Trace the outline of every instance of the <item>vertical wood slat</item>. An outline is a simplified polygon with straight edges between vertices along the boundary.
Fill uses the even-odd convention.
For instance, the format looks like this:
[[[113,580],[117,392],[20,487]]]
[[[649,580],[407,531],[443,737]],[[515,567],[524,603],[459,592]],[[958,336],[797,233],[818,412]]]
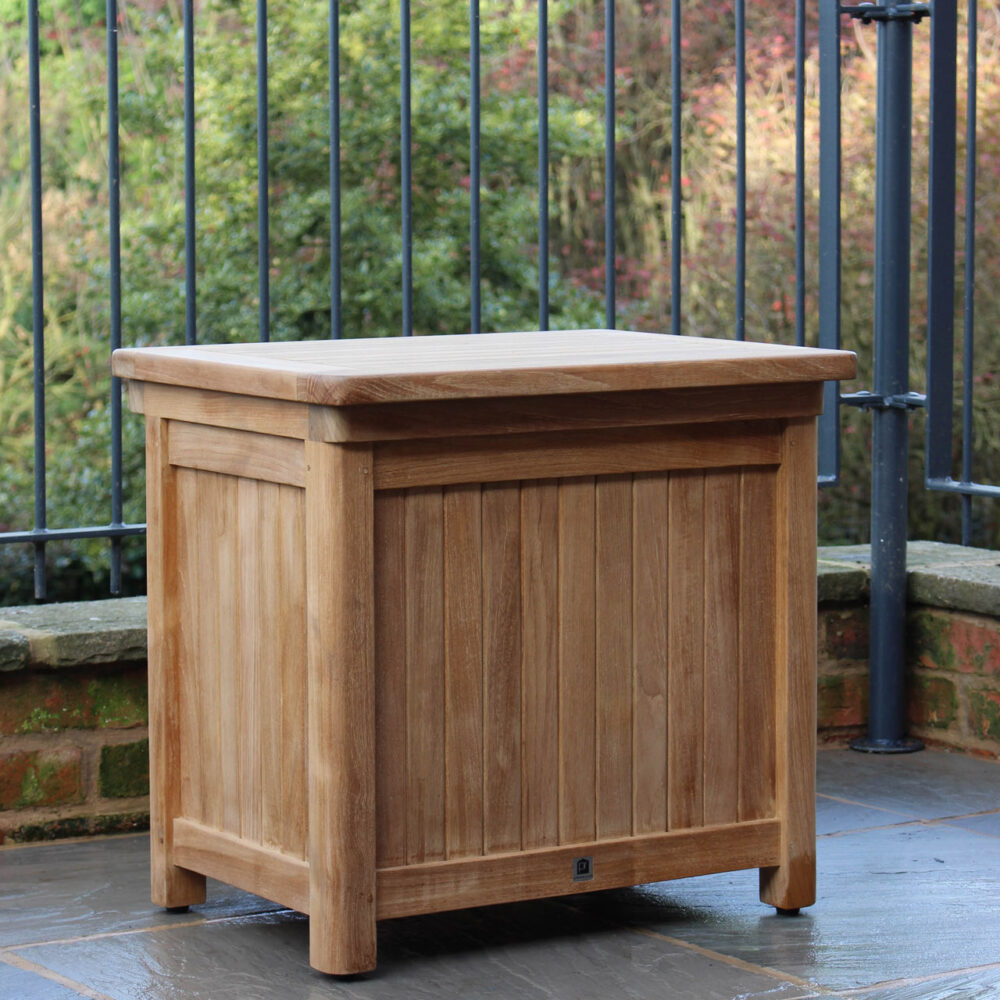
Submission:
[[[595,588],[594,541],[595,487],[593,478],[561,479],[558,486],[559,514],[559,769],[560,844],[594,840],[596,832],[595,797],[596,778],[595,701],[595,637],[594,622]]]
[[[205,730],[207,720],[202,718],[204,710],[200,672],[200,615],[204,609],[197,607],[199,543],[197,521],[198,506],[196,473],[186,469],[174,469],[173,474],[176,485],[176,527],[174,531],[178,548],[178,591],[179,619],[174,634],[178,643],[179,724],[181,761],[178,768],[181,784],[181,814],[207,823],[202,777],[208,755],[206,744],[213,734]]]
[[[595,491],[595,568],[596,730],[596,805],[597,837],[604,839],[631,835],[632,830],[632,771],[633,767],[632,664],[632,583],[633,579],[632,522],[633,504],[631,476],[599,477]]]
[[[483,644],[482,511],[481,488],[476,485],[447,488],[444,494],[445,707],[446,857],[457,858],[479,854],[483,848]]]
[[[256,685],[267,653],[264,633],[262,565],[268,565],[267,576],[274,576],[273,555],[263,520],[265,492],[274,485],[240,477],[236,482],[236,515],[233,543],[236,549],[233,555],[236,573],[233,582],[238,628],[234,637],[236,647],[233,709],[237,743],[233,755],[238,767],[238,784],[239,833],[242,838],[260,843],[262,834],[262,732],[258,732],[265,717]]]
[[[280,590],[280,603],[272,605],[266,620],[272,621],[274,606],[286,608],[275,643],[276,657],[274,663],[281,674],[280,735],[281,761],[279,817],[277,825],[279,840],[285,851],[297,857],[306,858],[307,828],[306,713],[301,710],[307,699],[306,583],[300,568],[305,560],[305,522],[304,491],[290,486],[279,486],[278,505],[282,513],[277,538],[280,587],[276,585],[272,590],[277,601]]]
[[[635,475],[633,527],[633,590],[634,724],[633,741],[634,779],[633,832],[637,835],[667,830],[667,673],[668,651],[667,620],[668,542],[668,478],[666,474]]]
[[[521,483],[521,533],[522,733],[522,842],[525,849],[553,846],[559,841],[559,741],[558,644],[556,628],[558,617],[558,488],[554,480]]]
[[[379,818],[376,829],[376,854],[380,868],[406,863],[407,826],[406,791],[407,762],[406,659],[406,634],[400,623],[406,622],[405,499],[403,492],[376,493],[374,542],[375,574],[376,743],[376,812]]]
[[[521,846],[521,725],[520,490],[517,483],[485,486],[482,491],[483,649],[484,838],[485,853],[518,850]]]
[[[740,634],[739,672],[740,676],[739,761],[739,820],[746,821],[774,816],[775,746],[775,663],[777,655],[774,621],[777,541],[776,474],[768,470],[744,469],[741,474],[740,523],[740,585],[739,602]]]
[[[207,825],[222,830],[224,823],[222,788],[224,782],[222,757],[225,752],[220,721],[221,713],[221,666],[218,647],[218,635],[222,622],[219,601],[200,601],[189,610],[198,623],[196,652],[200,682],[198,720],[202,735],[202,811]],[[211,580],[218,586],[218,568],[215,549],[217,515],[214,509],[214,474],[182,469],[185,478],[190,478],[195,499],[192,530],[195,540],[197,578],[203,582],[202,587],[191,589],[192,598],[211,590]]]
[[[739,700],[739,620],[740,572],[739,555],[740,512],[739,472],[725,471],[706,473],[704,514],[705,532],[704,566],[705,582],[704,639],[704,824],[709,825],[736,822],[738,818],[739,765],[738,746]],[[758,530],[766,534],[766,525],[761,525]]]
[[[411,863],[444,859],[445,854],[444,832],[445,802],[444,756],[445,738],[444,707],[444,558],[443,494],[440,488],[410,490],[405,497],[405,540],[406,635],[407,759],[407,861]]]
[[[237,836],[240,832],[240,741],[239,638],[243,633],[239,597],[240,583],[237,538],[238,479],[211,473],[203,482],[208,498],[208,507],[212,512],[212,529],[211,550],[214,555],[215,604],[218,610],[218,623],[213,643],[219,671],[219,695],[217,723],[220,731],[221,755],[221,786],[217,791],[222,803],[222,829]]]
[[[282,773],[286,765],[284,748],[281,743],[282,709],[281,689],[288,660],[295,654],[285,643],[289,618],[295,618],[295,605],[290,604],[280,615],[275,612],[282,607],[281,598],[290,582],[285,580],[281,546],[281,519],[292,516],[295,501],[282,495],[282,487],[275,483],[259,482],[255,507],[257,546],[253,562],[259,585],[255,621],[260,643],[260,661],[256,667],[253,689],[254,703],[259,720],[256,741],[258,745],[256,766],[259,776],[259,830],[256,839],[263,844],[282,846],[281,809],[283,789]],[[280,504],[283,499],[289,502],[287,514]]]
[[[668,591],[668,829],[683,829],[703,825],[703,777],[704,719],[703,715],[704,553],[704,474],[683,472],[671,474],[669,481],[669,547],[670,569]]]

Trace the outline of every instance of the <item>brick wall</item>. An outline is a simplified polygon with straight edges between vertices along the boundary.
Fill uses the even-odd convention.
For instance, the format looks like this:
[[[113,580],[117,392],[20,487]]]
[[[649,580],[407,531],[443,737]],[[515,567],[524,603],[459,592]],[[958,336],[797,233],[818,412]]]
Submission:
[[[20,609],[0,609],[0,843],[141,829],[148,827],[148,722],[145,653],[145,604],[136,600]]]

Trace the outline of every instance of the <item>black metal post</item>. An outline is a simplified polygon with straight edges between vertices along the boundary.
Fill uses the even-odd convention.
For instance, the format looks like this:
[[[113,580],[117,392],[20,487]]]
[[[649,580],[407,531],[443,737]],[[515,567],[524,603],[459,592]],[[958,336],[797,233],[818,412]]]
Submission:
[[[878,19],[878,70],[877,85],[874,374],[874,392],[883,402],[873,408],[873,471],[871,533],[871,621],[869,723],[867,738],[852,743],[853,749],[879,753],[909,752],[923,747],[919,741],[905,738],[904,646],[906,590],[908,407],[905,400],[908,389],[910,270],[912,19],[896,15],[897,1],[886,4],[887,17]]]

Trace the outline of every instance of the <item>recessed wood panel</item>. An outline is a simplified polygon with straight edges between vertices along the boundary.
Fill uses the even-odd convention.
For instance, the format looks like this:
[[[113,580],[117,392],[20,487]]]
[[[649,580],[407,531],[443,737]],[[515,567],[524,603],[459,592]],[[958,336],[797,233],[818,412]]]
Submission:
[[[375,513],[378,865],[389,867],[734,823],[773,816],[775,737],[773,715],[774,628],[768,608],[774,600],[775,471],[734,468],[377,491]]]
[[[306,852],[305,739],[305,596],[301,562],[304,556],[303,490],[289,486],[178,467],[178,566],[181,657],[179,723],[184,736],[181,775],[182,815],[211,828],[300,857]]]

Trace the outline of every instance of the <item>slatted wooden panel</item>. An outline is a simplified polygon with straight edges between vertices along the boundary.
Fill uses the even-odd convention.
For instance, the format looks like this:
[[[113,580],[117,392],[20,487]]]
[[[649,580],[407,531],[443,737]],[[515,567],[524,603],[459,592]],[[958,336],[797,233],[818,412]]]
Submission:
[[[181,815],[254,843],[276,847],[296,857],[306,857],[305,666],[304,518],[303,491],[294,487],[180,467],[176,471],[178,498],[178,610],[182,648],[179,716],[182,735]]]
[[[377,865],[387,867],[752,820],[773,815],[776,525],[776,471],[773,467],[587,477],[378,491],[375,508],[377,805]]]

